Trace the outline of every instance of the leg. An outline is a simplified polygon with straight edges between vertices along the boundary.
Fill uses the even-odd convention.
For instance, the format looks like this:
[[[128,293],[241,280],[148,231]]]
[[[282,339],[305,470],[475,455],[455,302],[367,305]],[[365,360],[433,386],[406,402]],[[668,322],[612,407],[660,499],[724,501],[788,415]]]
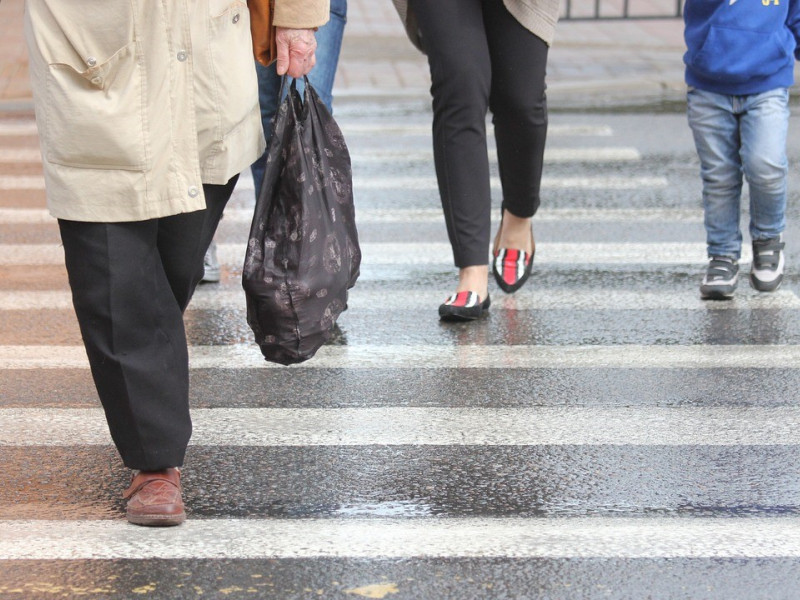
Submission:
[[[203,253],[234,184],[234,180],[226,186],[204,186],[210,209],[159,219],[128,223],[94,223],[59,221],[74,304],[95,382],[114,441],[127,467],[144,471],[156,471],[181,465],[191,433],[188,399],[188,356],[182,314],[201,275]]]
[[[701,167],[703,191],[704,220],[707,234],[708,256],[723,256],[738,260],[740,256],[742,236],[739,228],[740,200],[742,185],[742,169],[740,155],[739,117],[734,111],[731,97],[693,89],[688,92],[688,121],[692,130]]]
[[[788,90],[782,88],[748,97],[745,112],[741,115],[742,160],[750,195],[750,235],[753,240],[761,240],[779,237],[784,230],[787,193],[786,179],[788,172],[788,163],[786,153],[786,143],[789,117]]]
[[[199,270],[197,268],[196,250],[191,239],[186,239],[186,220],[190,218],[186,213],[160,219],[158,234],[158,247],[162,263],[182,313],[185,310],[198,283],[203,271],[201,254]],[[201,252],[205,252],[211,242],[226,205],[238,180],[238,174],[225,185],[204,185],[204,192],[206,200],[206,210],[195,213],[200,222],[192,224],[194,241]],[[195,271],[188,269],[186,265],[195,265]]]
[[[316,32],[316,39],[318,46],[317,62],[308,76],[310,82],[328,109],[332,113],[333,97],[333,89],[346,22],[347,6],[347,0],[330,0],[330,20]],[[302,89],[302,82],[298,81],[298,90]]]
[[[540,186],[548,121],[545,88],[545,82],[548,47],[546,43],[523,27],[507,10],[502,0],[487,0],[484,4],[484,17],[491,58],[492,74],[490,104],[495,130],[500,176],[503,189],[503,225],[498,242],[503,248],[518,248],[531,253],[530,217],[534,215],[540,204]]]
[[[787,164],[786,141],[789,117],[788,89],[777,89],[746,98],[745,112],[742,116],[742,158],[750,192],[750,232],[753,250],[753,258],[750,276],[751,285],[759,291],[768,292],[777,290],[782,282],[785,263],[783,233],[785,226]]]
[[[426,47],[432,77],[434,158],[440,194],[456,266],[463,268],[476,266],[486,269],[488,253],[491,203],[485,126],[491,77],[491,68],[480,0],[412,0],[411,5],[418,17]]]
[[[74,305],[98,393],[104,409],[112,437],[126,466],[133,469],[157,470],[181,465],[191,432],[188,404],[188,358],[181,311],[166,275],[157,247],[158,220],[129,223],[86,223],[59,220]],[[197,213],[191,213],[190,221],[198,221]]]
[[[221,269],[217,256],[217,250],[216,243],[211,239],[203,241],[206,248],[200,282],[207,283],[219,283]],[[233,188],[228,192],[223,191],[227,186],[207,186],[205,188],[206,202],[208,210],[207,214],[207,218],[213,219],[214,227],[213,231],[215,231],[218,223],[222,216],[222,208],[219,208],[219,215],[216,214],[216,206],[214,200],[221,192],[225,197],[225,204],[230,196]],[[227,184],[235,183],[238,179],[238,175]],[[169,223],[165,221],[165,228]],[[190,287],[193,291],[195,286]]]
[[[545,90],[546,65],[548,52],[547,44],[524,27],[510,14],[502,0],[485,0],[484,15],[492,65],[492,81],[490,103],[496,136],[499,170],[503,190],[502,219],[495,240],[493,252],[493,273],[498,286],[507,293],[513,293],[524,285],[532,271],[534,247],[531,219],[540,205],[540,188],[548,120]]]

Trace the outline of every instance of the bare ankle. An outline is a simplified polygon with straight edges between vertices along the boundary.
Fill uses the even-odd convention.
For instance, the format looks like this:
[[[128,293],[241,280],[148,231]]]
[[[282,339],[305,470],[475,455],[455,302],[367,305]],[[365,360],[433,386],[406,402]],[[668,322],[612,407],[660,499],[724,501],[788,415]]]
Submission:
[[[472,291],[478,294],[482,301],[485,299],[488,293],[488,265],[476,265],[459,269],[459,281],[457,291]]]
[[[495,252],[499,248],[510,248],[522,250],[530,254],[532,253],[535,245],[533,238],[531,221],[531,217],[517,217],[504,209],[502,222],[495,239]]]

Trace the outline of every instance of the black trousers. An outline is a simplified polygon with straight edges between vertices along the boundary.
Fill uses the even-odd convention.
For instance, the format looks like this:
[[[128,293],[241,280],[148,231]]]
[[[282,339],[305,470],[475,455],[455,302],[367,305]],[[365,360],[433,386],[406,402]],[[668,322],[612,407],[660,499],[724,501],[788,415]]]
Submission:
[[[503,197],[503,208],[520,217],[532,217],[540,204],[540,185],[547,126],[545,80],[548,45],[522,26],[506,9],[502,0],[409,0],[417,17],[431,71],[434,121],[433,126],[434,158],[440,194],[456,266],[460,268],[487,263],[491,221],[490,173],[487,154],[485,122],[488,109],[492,111]]]
[[[192,429],[189,411],[189,384],[188,353],[183,314],[203,273],[203,258],[238,176],[225,185],[204,185],[207,209],[195,212],[138,222],[100,223],[59,220],[73,302],[94,380],[115,444],[126,466],[133,469],[154,470],[182,465]]]

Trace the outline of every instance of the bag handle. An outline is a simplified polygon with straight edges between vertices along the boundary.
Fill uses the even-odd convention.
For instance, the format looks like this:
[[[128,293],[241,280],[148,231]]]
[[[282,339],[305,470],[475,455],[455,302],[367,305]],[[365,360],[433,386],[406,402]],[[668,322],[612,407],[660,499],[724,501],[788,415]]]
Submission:
[[[287,79],[292,79],[290,86],[290,91],[296,92],[297,78],[292,78],[288,75],[282,75],[278,97],[280,102],[284,98],[285,88],[287,84]],[[303,75],[304,87],[304,95],[302,104],[303,114],[306,114],[308,110],[307,106],[310,95],[311,85],[307,75]],[[291,109],[296,118],[298,117],[295,105],[293,101],[290,101]]]

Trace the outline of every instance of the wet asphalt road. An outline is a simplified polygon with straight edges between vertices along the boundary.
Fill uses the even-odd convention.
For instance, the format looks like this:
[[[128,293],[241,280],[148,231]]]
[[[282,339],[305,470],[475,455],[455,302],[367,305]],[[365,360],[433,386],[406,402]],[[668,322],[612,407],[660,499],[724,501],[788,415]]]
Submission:
[[[0,487],[0,598],[525,598],[796,598],[800,571],[800,494],[797,428],[799,265],[800,137],[792,136],[786,283],[776,295],[758,295],[742,280],[735,301],[703,304],[697,290],[704,260],[698,167],[685,118],[681,113],[552,114],[542,208],[535,222],[537,257],[531,282],[512,298],[490,284],[493,305],[488,317],[474,324],[442,324],[435,311],[455,283],[431,165],[427,103],[413,99],[395,102],[339,101],[336,113],[353,155],[357,215],[364,252],[363,270],[334,340],[313,361],[292,369],[262,366],[250,337],[238,278],[253,200],[252,180],[244,176],[218,232],[224,281],[199,288],[186,316],[188,341],[193,349],[192,402],[198,418],[183,480],[191,520],[179,530],[147,531],[124,524],[120,494],[128,479],[107,439],[84,437],[102,425],[58,255],[56,225],[41,215],[43,192],[19,185],[19,177],[41,172],[35,161],[0,162],[0,367],[0,459],[6,483]],[[236,412],[250,409],[274,424],[286,440],[277,443]],[[35,135],[8,135],[9,120],[0,123],[0,145],[17,149],[36,148]],[[287,432],[306,423],[315,425],[298,439]],[[74,414],[93,424],[76,428]]]

